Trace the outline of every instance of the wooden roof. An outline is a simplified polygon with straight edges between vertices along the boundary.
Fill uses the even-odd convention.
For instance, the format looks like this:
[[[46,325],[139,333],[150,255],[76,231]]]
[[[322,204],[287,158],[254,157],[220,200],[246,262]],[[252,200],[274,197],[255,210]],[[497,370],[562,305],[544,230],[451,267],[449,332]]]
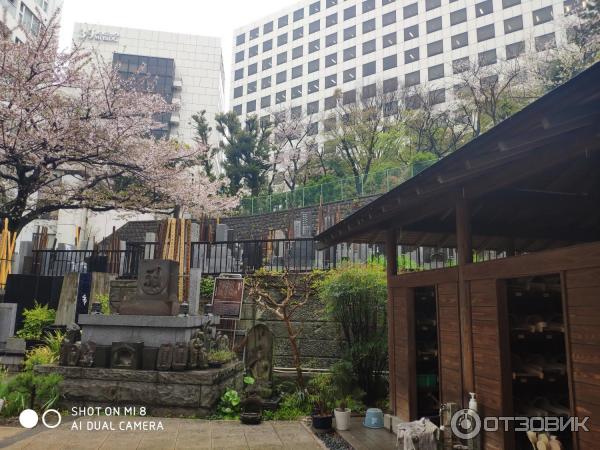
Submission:
[[[317,236],[321,248],[341,242],[384,242],[386,229],[397,228],[400,245],[455,246],[454,206],[457,198],[464,197],[470,205],[474,249],[513,249],[519,251],[533,251],[576,243],[600,240],[600,62],[544,96],[487,132]]]

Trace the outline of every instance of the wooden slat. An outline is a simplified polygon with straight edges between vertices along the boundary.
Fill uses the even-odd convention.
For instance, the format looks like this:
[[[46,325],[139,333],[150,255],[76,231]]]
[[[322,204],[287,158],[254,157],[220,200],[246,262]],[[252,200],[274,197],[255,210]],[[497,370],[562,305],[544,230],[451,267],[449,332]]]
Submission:
[[[600,269],[596,267],[592,268],[567,271],[566,276],[567,285],[569,290],[574,288],[583,287],[600,287]]]
[[[462,397],[462,369],[461,364],[462,354],[459,318],[458,286],[456,282],[438,284],[436,288],[438,299],[438,323],[440,363],[440,374],[441,382],[440,387],[442,402],[455,402],[461,405],[463,401]]]

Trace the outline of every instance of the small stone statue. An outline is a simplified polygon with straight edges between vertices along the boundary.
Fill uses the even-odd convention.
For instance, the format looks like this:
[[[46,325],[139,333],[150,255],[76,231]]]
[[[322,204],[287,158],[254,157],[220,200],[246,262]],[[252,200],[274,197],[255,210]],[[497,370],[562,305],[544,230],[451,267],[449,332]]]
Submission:
[[[205,334],[202,329],[198,329],[192,338],[189,343],[189,347],[188,368],[192,370],[198,369],[201,370],[208,368],[208,362],[206,349],[205,344]]]
[[[92,367],[94,364],[94,360],[96,349],[96,345],[93,341],[89,341],[82,344],[80,348],[80,353],[78,365],[82,367]]]
[[[188,347],[186,343],[182,342],[177,342],[173,350],[173,354],[172,369],[175,371],[183,371],[186,369],[188,362]]]
[[[77,324],[73,323],[67,327],[67,331],[60,346],[59,357],[59,365],[64,366],[77,366],[79,361],[80,351],[80,346],[78,342],[81,336],[81,329]]]
[[[219,331],[217,334],[216,339],[216,350],[219,351],[230,351],[230,343],[229,338],[227,335],[223,334]]]

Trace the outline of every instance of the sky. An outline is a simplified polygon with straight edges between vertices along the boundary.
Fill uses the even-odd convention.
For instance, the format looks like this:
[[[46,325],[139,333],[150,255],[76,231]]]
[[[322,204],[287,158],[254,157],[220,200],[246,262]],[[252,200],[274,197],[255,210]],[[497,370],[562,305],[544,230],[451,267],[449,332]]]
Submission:
[[[226,82],[226,99],[229,98],[230,73],[233,30],[298,2],[298,0],[142,0],[64,0],[61,22],[61,47],[67,47],[72,40],[73,26],[74,22],[84,22],[96,24],[117,26],[220,37],[222,42]]]

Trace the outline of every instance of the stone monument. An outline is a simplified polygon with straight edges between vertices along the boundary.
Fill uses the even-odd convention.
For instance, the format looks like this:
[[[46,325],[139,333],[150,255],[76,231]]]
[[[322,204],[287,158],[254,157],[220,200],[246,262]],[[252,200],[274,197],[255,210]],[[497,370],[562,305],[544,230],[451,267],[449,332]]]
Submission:
[[[17,311],[17,303],[0,303],[0,350],[5,349],[8,338],[14,335]]]
[[[263,324],[258,324],[251,328],[248,332],[246,339],[245,361],[247,370],[249,370],[255,380],[256,389],[263,399],[272,396],[272,379],[273,373],[272,368],[274,341],[273,334],[267,326]]]

